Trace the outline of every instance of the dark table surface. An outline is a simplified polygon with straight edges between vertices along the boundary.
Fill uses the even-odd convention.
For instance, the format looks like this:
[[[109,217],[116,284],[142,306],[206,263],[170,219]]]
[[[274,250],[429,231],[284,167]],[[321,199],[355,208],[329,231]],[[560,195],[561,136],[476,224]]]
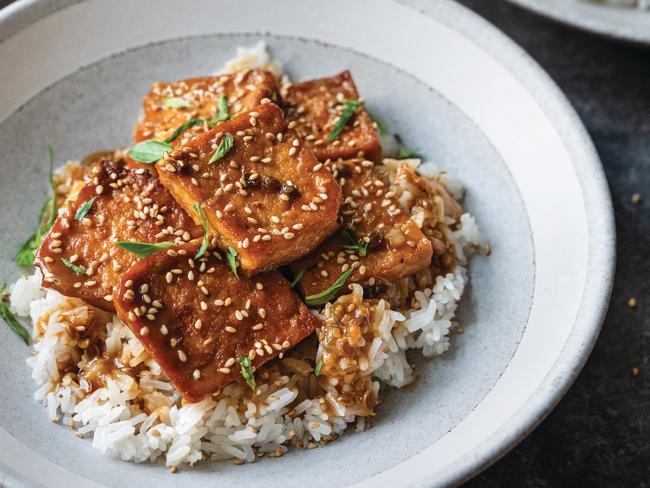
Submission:
[[[611,192],[616,216],[618,262],[612,301],[602,331],[591,356],[575,384],[553,412],[528,438],[496,464],[468,483],[467,487],[565,487],[650,487],[650,380],[650,216],[650,49],[620,44],[565,27],[500,0],[458,0],[493,23],[527,51],[552,77],[574,105],[593,139],[604,166]],[[642,200],[636,205],[632,203],[632,195],[638,192]],[[637,300],[637,308],[629,308],[628,300],[633,297]]]
[[[619,44],[562,26],[500,0],[458,0],[463,4],[489,20],[530,53],[558,84],[574,105],[592,137],[605,167],[616,214],[618,264],[612,300],[603,329],[590,358],[575,384],[553,412],[528,438],[496,464],[465,485],[469,487],[646,487],[650,486],[650,297],[650,135],[650,49]],[[631,203],[634,192],[642,197],[638,204]],[[634,296],[638,306],[630,308],[627,301]],[[12,0],[0,0],[0,7],[9,4]]]

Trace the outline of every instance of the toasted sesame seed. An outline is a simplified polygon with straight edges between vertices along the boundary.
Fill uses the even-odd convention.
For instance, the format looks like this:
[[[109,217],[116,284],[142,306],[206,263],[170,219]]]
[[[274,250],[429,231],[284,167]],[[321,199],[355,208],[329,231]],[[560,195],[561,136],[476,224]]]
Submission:
[[[289,156],[294,156],[296,154],[297,150],[295,147],[291,147],[289,151]]]
[[[225,328],[226,332],[231,333],[236,333],[236,329],[234,327],[230,326],[226,326]]]
[[[142,327],[141,327],[139,332],[141,336],[145,336],[149,334],[149,328],[146,326]]]
[[[195,369],[192,374],[194,380],[199,380],[201,377],[201,372],[199,369]]]
[[[194,327],[198,330],[202,328],[202,321],[199,319],[198,318],[195,322]]]
[[[179,359],[181,362],[185,362],[187,361],[187,357],[185,353],[181,350],[178,350],[178,355]]]
[[[163,325],[160,326],[160,331],[162,335],[166,335],[168,334],[168,330],[167,326],[163,324]]]
[[[232,357],[228,359],[225,364],[225,367],[230,367],[234,365],[235,363],[235,358]]]

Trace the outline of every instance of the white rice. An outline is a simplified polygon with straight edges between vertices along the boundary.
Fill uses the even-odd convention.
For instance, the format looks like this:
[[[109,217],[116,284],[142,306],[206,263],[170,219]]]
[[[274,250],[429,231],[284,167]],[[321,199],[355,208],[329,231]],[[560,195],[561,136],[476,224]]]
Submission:
[[[115,315],[107,322],[104,343],[106,352],[131,368],[140,367],[137,378],[119,370],[105,381],[105,385],[94,390],[84,378],[77,382],[63,372],[66,366],[80,362],[80,349],[66,330],[64,314],[72,314],[83,319],[90,309],[80,300],[66,298],[55,291],[42,289],[39,271],[22,278],[10,287],[11,310],[21,317],[30,317],[33,325],[34,353],[27,361],[36,385],[35,400],[45,406],[50,419],[71,426],[79,437],[92,437],[92,447],[100,452],[138,463],[163,458],[167,466],[174,467],[206,459],[250,462],[262,455],[273,457],[283,455],[289,446],[310,447],[332,440],[352,424],[359,430],[365,429],[366,419],[338,402],[331,391],[321,398],[308,398],[296,404],[297,393],[292,375],[283,376],[272,382],[258,381],[256,397],[264,400],[254,402],[248,399],[246,385],[231,383],[218,396],[193,404],[186,404],[128,328]],[[426,358],[444,353],[450,346],[449,338],[457,306],[467,282],[467,255],[483,243],[473,217],[464,213],[459,229],[448,236],[456,248],[457,265],[453,273],[437,277],[431,287],[415,291],[415,306],[404,313],[395,312],[383,299],[374,307],[376,318],[370,350],[362,368],[364,375],[378,378],[395,387],[403,386],[413,381],[414,373],[406,357],[406,350],[419,349]],[[262,43],[249,50],[242,49],[238,60],[226,64],[228,70],[244,66],[271,67],[272,63]],[[362,300],[363,288],[353,284],[349,297]],[[420,170],[433,176],[436,172],[431,165],[421,165]],[[448,184],[456,196],[461,193],[460,187]],[[379,396],[379,383],[373,383],[374,395]]]

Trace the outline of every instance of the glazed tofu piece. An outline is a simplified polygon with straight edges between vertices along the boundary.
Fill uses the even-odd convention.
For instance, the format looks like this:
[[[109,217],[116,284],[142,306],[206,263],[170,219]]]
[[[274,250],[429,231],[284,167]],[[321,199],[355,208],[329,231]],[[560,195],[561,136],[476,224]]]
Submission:
[[[198,202],[207,220],[211,233],[217,236],[217,244],[224,250],[230,246],[237,251],[242,269],[249,274],[275,268],[307,254],[337,228],[337,216],[341,201],[341,190],[332,175],[304,144],[294,131],[288,129],[282,111],[275,104],[267,103],[217,126],[212,130],[171,151],[157,163],[159,177],[180,204],[193,216],[192,207]]]
[[[357,107],[352,117],[348,120],[340,134],[331,140],[328,139],[346,108],[346,101],[351,100],[356,101],[360,98],[357,89],[350,73],[346,71],[336,76],[285,85],[282,89],[283,100],[286,106],[287,119],[295,124],[295,128],[321,161],[361,157],[374,161],[381,161],[381,148],[375,125],[366,110],[361,106]]]
[[[203,235],[203,230],[181,209],[161,182],[147,171],[128,167],[125,163],[105,160],[96,164],[86,177],[86,184],[60,209],[54,225],[44,238],[34,261],[44,275],[43,286],[57,290],[67,296],[80,298],[95,306],[108,311],[113,311],[112,294],[122,273],[128,269],[138,258],[115,244],[114,241],[135,241],[149,243],[168,241],[184,242]],[[89,206],[86,214],[77,221],[74,216],[85,206]]]
[[[145,97],[143,104],[143,117],[135,129],[134,140],[138,142],[149,139],[165,140],[179,127],[190,119],[211,120],[218,114],[220,97],[225,95],[230,116],[254,108],[266,100],[278,101],[278,83],[269,71],[247,69],[233,74],[187,79],[174,82],[155,82]],[[171,142],[174,145],[183,144],[195,135],[206,132],[210,127],[207,123],[190,127]]]
[[[327,240],[310,255],[289,265],[294,273],[305,271],[298,285],[304,296],[315,295],[329,288],[342,275],[350,269],[354,270],[345,283],[360,283],[371,286],[406,276],[427,268],[431,263],[433,251],[431,243],[390,192],[388,169],[367,160],[356,159],[332,162],[330,168],[341,185],[344,199],[341,212],[342,229]],[[340,289],[341,294],[347,290],[347,286]]]
[[[210,252],[196,260],[198,245],[185,244],[158,253],[138,261],[122,278],[114,299],[118,314],[153,356],[186,401],[195,402],[219,390],[231,382],[242,378],[240,358],[248,357],[254,369],[273,358],[282,354],[312,333],[319,323],[293,291],[284,277],[277,271],[263,272],[252,278],[236,277],[217,250]]]

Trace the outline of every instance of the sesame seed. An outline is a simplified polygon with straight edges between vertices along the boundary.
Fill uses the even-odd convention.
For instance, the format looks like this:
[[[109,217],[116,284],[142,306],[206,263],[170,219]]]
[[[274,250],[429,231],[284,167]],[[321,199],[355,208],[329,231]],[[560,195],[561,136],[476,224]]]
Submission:
[[[149,334],[149,328],[145,326],[143,327],[141,327],[139,332],[141,336],[145,336]]]
[[[202,321],[199,319],[197,319],[194,325],[194,327],[198,330],[200,330],[202,327]]]
[[[291,147],[289,151],[289,156],[294,156],[296,154],[297,150],[295,147]]]
[[[201,372],[199,369],[195,369],[192,375],[194,380],[199,380],[201,376]]]
[[[208,308],[208,306],[206,302],[202,301],[200,303],[200,308],[204,311],[206,311]]]
[[[232,358],[232,357],[228,359],[225,364],[225,367],[230,367],[235,364],[235,358]]]
[[[187,357],[185,353],[181,350],[178,350],[178,355],[179,359],[181,362],[185,362],[187,361]]]
[[[237,310],[235,313],[235,318],[240,321],[244,318],[241,312],[242,311]]]
[[[234,327],[230,326],[226,326],[225,328],[226,332],[231,333],[236,333],[236,329]]]
[[[168,333],[168,328],[164,324],[160,326],[160,331],[162,335],[167,335]]]
[[[264,287],[262,283],[261,282],[257,282],[256,285],[255,284],[257,290],[262,290]]]
[[[263,323],[256,323],[252,328],[252,330],[260,330],[264,327]]]

